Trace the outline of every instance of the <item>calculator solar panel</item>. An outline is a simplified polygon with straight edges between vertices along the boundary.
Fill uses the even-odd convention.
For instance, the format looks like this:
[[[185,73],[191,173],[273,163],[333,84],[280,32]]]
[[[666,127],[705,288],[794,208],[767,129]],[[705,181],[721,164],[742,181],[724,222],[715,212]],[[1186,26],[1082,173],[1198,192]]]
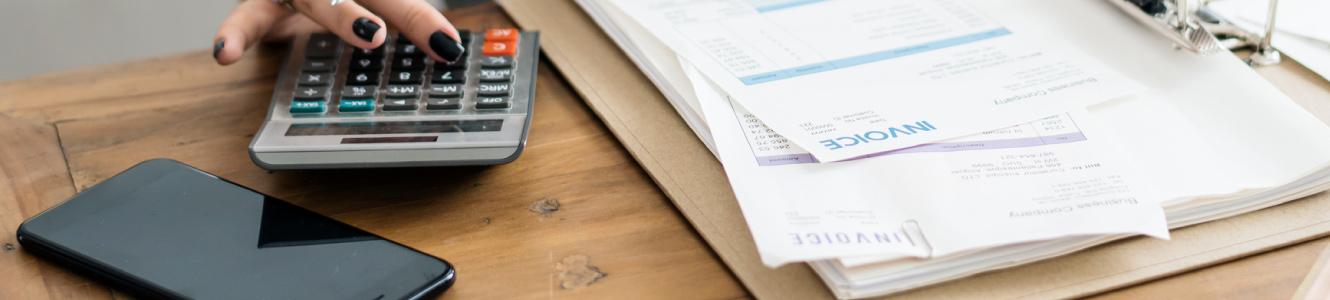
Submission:
[[[403,36],[392,36],[378,49],[359,49],[343,42],[333,34],[314,34],[295,38],[278,80],[267,119],[250,146],[251,158],[265,169],[298,169],[476,165],[500,164],[514,161],[522,152],[531,120],[538,53],[538,32],[509,29],[491,29],[482,33],[460,32],[462,45],[467,49],[457,62],[435,62]]]

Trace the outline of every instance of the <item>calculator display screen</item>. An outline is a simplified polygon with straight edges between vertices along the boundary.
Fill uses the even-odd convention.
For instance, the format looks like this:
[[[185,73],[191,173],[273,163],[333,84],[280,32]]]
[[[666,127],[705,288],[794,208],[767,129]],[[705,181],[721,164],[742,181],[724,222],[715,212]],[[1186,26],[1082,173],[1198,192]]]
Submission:
[[[378,122],[344,123],[314,123],[292,124],[285,134],[287,136],[347,135],[399,134],[424,133],[473,132],[493,132],[502,130],[503,119],[491,119],[489,120],[465,120],[431,121]]]

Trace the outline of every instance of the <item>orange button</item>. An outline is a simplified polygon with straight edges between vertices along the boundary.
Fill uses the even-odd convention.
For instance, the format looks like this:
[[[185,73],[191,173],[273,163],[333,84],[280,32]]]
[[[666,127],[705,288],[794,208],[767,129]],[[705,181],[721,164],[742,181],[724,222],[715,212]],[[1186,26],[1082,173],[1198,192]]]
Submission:
[[[483,55],[488,56],[513,56],[516,52],[516,42],[486,42],[483,46],[482,51]]]
[[[516,41],[518,38],[518,30],[511,28],[506,28],[504,29],[488,29],[486,32],[486,38],[485,36],[487,42],[501,42]]]

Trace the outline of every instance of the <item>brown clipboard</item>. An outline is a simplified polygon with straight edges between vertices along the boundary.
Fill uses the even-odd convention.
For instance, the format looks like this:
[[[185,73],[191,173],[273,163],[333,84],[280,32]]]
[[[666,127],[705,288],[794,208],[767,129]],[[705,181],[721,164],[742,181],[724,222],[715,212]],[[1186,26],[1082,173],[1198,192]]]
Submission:
[[[762,264],[742,214],[720,163],[695,136],[662,94],[636,66],[573,0],[508,0],[500,3],[522,29],[542,31],[542,47],[546,56],[615,135],[754,296],[760,299],[834,299],[828,289],[806,264],[792,264],[774,270]],[[1203,267],[1330,234],[1330,196],[1320,193],[1275,207],[1173,231],[1171,242],[1139,237],[1106,244],[1072,254],[1007,269],[998,270],[884,297],[883,299],[1028,299],[1067,298],[1089,295]],[[1330,83],[1291,59],[1279,65],[1261,68],[1257,72],[1323,121],[1330,120]]]

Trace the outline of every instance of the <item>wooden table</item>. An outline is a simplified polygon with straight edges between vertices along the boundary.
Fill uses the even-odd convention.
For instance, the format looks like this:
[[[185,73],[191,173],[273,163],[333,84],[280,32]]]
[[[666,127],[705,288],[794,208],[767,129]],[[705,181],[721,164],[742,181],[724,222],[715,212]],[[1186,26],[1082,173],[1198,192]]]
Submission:
[[[124,294],[21,251],[13,235],[20,222],[143,160],[162,157],[174,159],[449,260],[457,266],[459,280],[443,299],[744,299],[749,295],[647,176],[548,63],[540,66],[534,119],[525,153],[512,164],[489,167],[296,171],[266,171],[251,163],[246,148],[265,117],[283,51],[281,45],[256,47],[238,65],[218,67],[206,51],[0,82],[0,245],[0,299],[124,299]],[[1329,239],[1322,239],[1101,295],[1100,299],[1169,298],[1230,299],[1288,299]],[[476,30],[514,26],[496,5],[482,5],[445,13],[460,28]]]

